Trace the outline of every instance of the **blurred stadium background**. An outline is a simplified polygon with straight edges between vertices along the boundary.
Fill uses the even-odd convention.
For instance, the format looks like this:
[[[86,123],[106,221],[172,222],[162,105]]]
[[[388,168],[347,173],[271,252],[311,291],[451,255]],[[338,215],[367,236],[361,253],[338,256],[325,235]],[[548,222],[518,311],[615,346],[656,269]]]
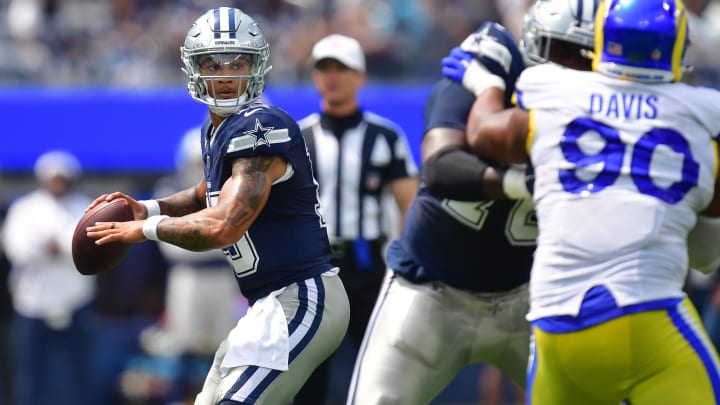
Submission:
[[[268,101],[283,108],[298,120],[318,108],[318,98],[310,83],[309,52],[313,43],[328,33],[337,32],[357,37],[367,53],[369,84],[361,93],[364,106],[398,122],[405,130],[418,163],[424,101],[432,83],[440,77],[439,60],[484,20],[499,21],[518,35],[527,0],[165,0],[0,0],[0,113],[2,128],[0,155],[0,204],[2,208],[35,186],[31,171],[36,158],[49,149],[64,149],[77,155],[84,169],[81,187],[91,195],[122,189],[139,198],[149,197],[157,180],[175,171],[176,150],[184,133],[204,121],[207,109],[191,100],[185,90],[186,77],[180,70],[179,47],[190,24],[201,12],[216,6],[240,7],[258,21],[270,43],[273,69],[269,75],[266,94]],[[128,350],[119,353],[132,357],[141,329],[152,324],[162,315],[165,263],[150,243],[135,246],[126,266],[99,278],[98,308],[109,328],[122,328]],[[720,1],[711,0],[686,0],[691,14],[692,46],[687,60],[696,67],[686,80],[715,87],[720,83],[720,23]],[[479,404],[479,367],[468,367],[434,404]],[[695,293],[701,311],[714,280],[700,280],[688,286]],[[117,369],[122,358],[107,361]],[[9,305],[4,284],[2,304]],[[108,337],[108,345],[118,344]],[[510,398],[508,386],[504,398]]]

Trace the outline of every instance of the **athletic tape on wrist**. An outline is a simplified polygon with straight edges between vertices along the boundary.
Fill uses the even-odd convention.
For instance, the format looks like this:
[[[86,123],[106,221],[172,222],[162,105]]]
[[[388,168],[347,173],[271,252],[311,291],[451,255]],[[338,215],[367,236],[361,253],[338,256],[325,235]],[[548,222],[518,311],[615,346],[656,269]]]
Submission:
[[[157,227],[161,221],[169,217],[166,215],[155,215],[147,218],[143,224],[143,233],[146,238],[150,240],[154,240],[158,241],[160,240],[157,234]]]
[[[525,170],[517,167],[511,167],[504,173],[502,180],[502,185],[504,193],[511,199],[531,199],[532,197],[527,187],[526,180]]]
[[[478,96],[485,90],[491,87],[497,87],[504,91],[506,87],[503,79],[500,77],[490,72],[487,68],[480,64],[477,60],[473,59],[469,64],[463,77],[462,83],[465,88],[477,96]]]
[[[145,200],[137,201],[142,204],[146,207],[147,211],[147,216],[148,218],[155,215],[159,215],[161,214],[161,210],[158,201],[153,199],[154,200]]]

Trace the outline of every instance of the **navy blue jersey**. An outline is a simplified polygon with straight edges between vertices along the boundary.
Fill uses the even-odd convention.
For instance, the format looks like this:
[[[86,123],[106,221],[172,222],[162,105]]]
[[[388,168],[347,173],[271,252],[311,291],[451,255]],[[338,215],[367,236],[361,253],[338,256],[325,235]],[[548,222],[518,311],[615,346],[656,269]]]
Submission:
[[[421,183],[417,196],[412,202],[406,217],[401,238],[391,242],[387,255],[388,266],[412,282],[439,280],[457,288],[483,292],[507,291],[528,281],[537,231],[537,225],[531,200],[462,202],[439,198],[429,193],[425,185]],[[434,87],[427,101],[425,111],[425,132],[433,128],[441,127],[465,130],[467,117],[475,98],[460,85],[448,79],[442,79]]]
[[[205,177],[207,184],[207,202],[210,207],[217,202],[222,186],[231,175],[232,163],[236,158],[264,155],[278,155],[286,160],[291,169],[284,177],[273,184],[267,203],[246,234],[235,244],[222,249],[233,268],[243,295],[253,302],[274,290],[324,272],[334,267],[330,264],[331,254],[325,223],[321,216],[317,194],[317,184],[313,177],[311,165],[304,139],[296,122],[284,111],[276,107],[256,103],[225,119],[211,139],[208,125],[203,127],[203,154],[205,161]]]

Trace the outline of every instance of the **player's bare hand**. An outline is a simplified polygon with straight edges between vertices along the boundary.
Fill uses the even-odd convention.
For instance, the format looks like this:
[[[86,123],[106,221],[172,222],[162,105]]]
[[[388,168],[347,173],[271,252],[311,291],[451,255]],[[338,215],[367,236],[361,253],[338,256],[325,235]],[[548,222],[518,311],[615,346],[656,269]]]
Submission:
[[[147,209],[144,205],[140,203],[132,197],[124,193],[120,192],[115,192],[108,194],[103,194],[96,198],[84,211],[87,212],[97,205],[103,202],[108,202],[118,198],[123,198],[127,201],[130,206],[133,213],[135,219],[146,219],[148,214]]]
[[[85,208],[84,212],[86,213],[96,206],[102,202],[106,200],[106,199],[109,194],[102,194],[94,200]]]
[[[143,233],[143,225],[144,221],[139,221],[117,222],[98,222],[94,225],[86,228],[88,238],[98,239],[94,242],[98,245],[103,245],[112,242],[135,243],[141,242],[147,240]]]

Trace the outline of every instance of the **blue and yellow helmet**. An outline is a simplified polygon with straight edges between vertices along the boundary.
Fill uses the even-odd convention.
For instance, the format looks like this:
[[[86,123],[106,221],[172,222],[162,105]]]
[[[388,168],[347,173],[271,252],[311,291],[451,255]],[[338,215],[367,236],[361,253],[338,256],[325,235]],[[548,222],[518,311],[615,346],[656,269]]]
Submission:
[[[683,70],[683,61],[688,43],[688,25],[686,11],[682,0],[604,0],[597,11],[595,29],[595,47],[593,62],[593,70],[613,77],[642,82],[672,82],[681,80]]]

